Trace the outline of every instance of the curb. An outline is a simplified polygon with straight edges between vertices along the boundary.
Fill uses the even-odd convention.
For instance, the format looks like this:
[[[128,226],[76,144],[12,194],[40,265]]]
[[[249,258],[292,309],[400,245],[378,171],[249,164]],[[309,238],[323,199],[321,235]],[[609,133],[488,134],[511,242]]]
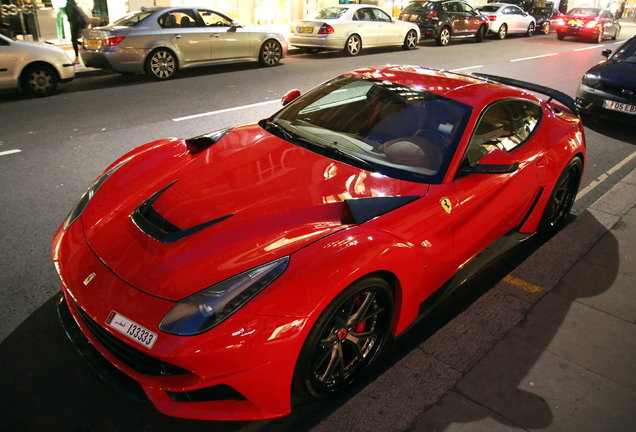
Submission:
[[[559,232],[501,281],[485,293],[468,308],[345,403],[315,427],[311,432],[331,432],[336,425],[346,425],[349,432],[376,430],[399,432],[407,430],[432,406],[454,387],[462,377],[478,363],[518,324],[523,320],[538,301],[555,287],[571,268],[591,250],[594,245],[636,205],[636,169],[623,179],[568,225]]]

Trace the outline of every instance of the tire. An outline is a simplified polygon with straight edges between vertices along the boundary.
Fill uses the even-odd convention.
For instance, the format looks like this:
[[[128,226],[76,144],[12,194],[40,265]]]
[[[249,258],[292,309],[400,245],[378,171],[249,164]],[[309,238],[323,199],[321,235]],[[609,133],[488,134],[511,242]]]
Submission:
[[[497,33],[497,35],[498,39],[502,40],[505,39],[505,38],[507,34],[507,26],[506,24],[502,24],[499,29]]]
[[[565,39],[565,35],[558,33],[557,34],[557,39],[562,41],[563,40]]]
[[[269,67],[273,66],[279,63],[279,62],[282,57],[282,46],[277,40],[271,39],[265,42],[262,46],[260,50],[259,57],[259,62],[262,66]]]
[[[612,40],[616,40],[618,37],[620,33],[620,28],[617,28],[615,33],[613,37],[612,36]]]
[[[436,42],[438,46],[445,46],[449,43],[451,35],[449,27],[446,26],[441,29],[439,36],[436,38]]]
[[[548,200],[538,227],[538,232],[542,235],[552,235],[561,228],[570,212],[575,200],[579,187],[583,170],[583,166],[581,158],[577,156],[570,160],[560,175]]]
[[[353,283],[342,292],[329,304],[316,321],[303,345],[294,371],[293,382],[294,389],[306,397],[323,398],[347,389],[368,371],[382,349],[388,337],[392,319],[394,302],[391,286],[384,279],[374,276],[367,276]]]
[[[534,23],[530,23],[530,24],[525,34],[526,37],[531,37],[534,32],[535,27]]]
[[[594,39],[594,42],[599,44],[602,43],[603,40],[604,28],[601,27],[599,30],[598,36]]]
[[[549,34],[550,30],[550,23],[551,22],[547,21],[543,23],[542,28],[542,33],[545,35]]]
[[[154,51],[149,55],[146,64],[146,74],[150,77],[157,80],[166,80],[172,78],[178,69],[178,62],[171,50],[161,48]]]
[[[51,66],[47,64],[42,63],[29,66],[22,72],[22,88],[29,96],[42,97],[48,96],[56,91],[59,81],[57,71]]]
[[[359,36],[353,33],[348,39],[345,45],[344,52],[349,56],[355,56],[359,54],[362,48],[361,40]]]
[[[403,49],[406,50],[412,50],[416,48],[417,46],[418,41],[417,32],[413,30],[410,30],[406,35],[404,40]]]
[[[487,29],[486,31],[485,26],[481,26],[478,31],[475,38],[476,42],[477,43],[481,43],[483,40],[485,36]]]

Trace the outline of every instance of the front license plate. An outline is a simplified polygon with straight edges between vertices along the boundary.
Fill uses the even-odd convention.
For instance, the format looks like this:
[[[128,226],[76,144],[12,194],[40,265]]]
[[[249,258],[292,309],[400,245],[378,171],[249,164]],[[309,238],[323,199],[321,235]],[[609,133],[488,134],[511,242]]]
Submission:
[[[313,27],[300,27],[299,29],[299,33],[312,33],[313,31]]]
[[[100,46],[101,42],[100,40],[92,40],[88,39],[86,45],[88,46],[86,47],[96,48]]]
[[[152,348],[157,339],[157,335],[149,330],[131,320],[116,312],[112,311],[106,321],[106,324],[131,339],[149,349]]]
[[[631,114],[636,114],[636,106],[628,104],[608,100],[604,100],[603,105],[604,108],[612,110],[617,111],[623,112]]]

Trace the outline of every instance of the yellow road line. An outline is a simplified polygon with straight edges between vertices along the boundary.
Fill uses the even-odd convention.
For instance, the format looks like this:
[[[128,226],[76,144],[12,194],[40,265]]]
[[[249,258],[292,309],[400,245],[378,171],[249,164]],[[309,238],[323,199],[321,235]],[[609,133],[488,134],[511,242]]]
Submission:
[[[601,174],[597,179],[593,181],[587,186],[579,191],[575,200],[575,201],[581,198],[595,188],[601,183],[621,168],[630,161],[636,157],[636,151],[635,151],[605,173]]]
[[[528,292],[532,294],[539,294],[544,290],[540,287],[532,284],[509,274],[502,280],[524,291]]]

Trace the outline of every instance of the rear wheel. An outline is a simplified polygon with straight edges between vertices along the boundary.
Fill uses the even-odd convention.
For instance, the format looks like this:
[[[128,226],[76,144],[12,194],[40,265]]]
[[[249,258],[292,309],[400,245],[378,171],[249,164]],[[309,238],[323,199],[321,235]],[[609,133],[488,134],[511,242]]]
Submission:
[[[417,36],[417,32],[414,30],[410,30],[406,35],[404,41],[403,48],[406,50],[411,50],[416,48],[418,40]]]
[[[565,35],[558,33],[557,34],[557,39],[559,40],[563,40],[565,39]]]
[[[22,78],[22,87],[25,92],[31,96],[41,97],[50,95],[52,93],[57,89],[58,81],[58,74],[52,66],[45,64],[37,64],[28,67],[23,71]]]
[[[501,40],[505,39],[505,38],[507,34],[507,26],[506,24],[502,24],[499,29],[497,33],[497,37]]]
[[[534,32],[535,27],[534,23],[530,23],[530,24],[525,34],[526,37],[531,37]]]
[[[617,28],[613,37],[612,36],[612,40],[616,40],[618,37],[620,33],[620,28]]]
[[[359,36],[355,34],[349,37],[345,45],[345,47],[344,51],[347,55],[352,56],[358,55],[361,50],[361,40]]]
[[[267,67],[276,65],[280,60],[282,56],[282,49],[281,45],[278,41],[274,40],[268,40],[262,45],[259,55],[259,63],[263,66]]]
[[[437,45],[441,46],[445,46],[449,43],[450,37],[451,36],[449,27],[443,27],[440,32],[439,36],[436,39],[436,41]]]
[[[343,390],[359,379],[369,368],[380,352],[389,334],[393,312],[393,294],[390,286],[383,278],[368,276],[353,283],[335,298],[321,314],[311,330],[301,350],[294,373],[293,382],[294,388],[305,396],[325,397]]]
[[[480,27],[476,35],[476,42],[478,43],[482,42],[486,33],[486,29],[485,26],[481,26],[483,27]]]
[[[565,167],[558,179],[547,203],[538,228],[539,233],[549,235],[553,234],[560,229],[570,212],[576,197],[579,188],[583,167],[581,158],[577,156],[572,159]]]
[[[601,44],[603,40],[604,29],[605,28],[601,27],[597,36],[594,41],[595,42]]]
[[[146,63],[146,74],[153,79],[166,80],[172,77],[176,72],[178,68],[178,65],[173,53],[166,49],[158,49],[150,54]]]

